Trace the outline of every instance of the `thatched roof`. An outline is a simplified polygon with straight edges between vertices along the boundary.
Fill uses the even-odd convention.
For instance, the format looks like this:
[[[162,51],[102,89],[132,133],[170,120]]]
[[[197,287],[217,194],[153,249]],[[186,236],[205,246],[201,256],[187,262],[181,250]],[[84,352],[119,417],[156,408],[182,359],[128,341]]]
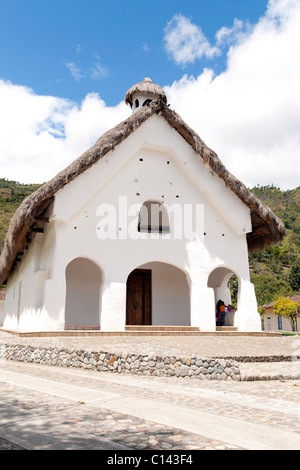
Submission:
[[[57,191],[73,180],[119,144],[154,114],[164,117],[171,127],[179,133],[194,150],[197,157],[215,173],[226,185],[250,210],[253,230],[247,236],[249,250],[259,249],[282,240],[285,234],[284,224],[274,213],[248,190],[246,186],[229,173],[219,158],[181,118],[178,114],[167,106],[164,100],[155,100],[146,106],[133,113],[129,118],[122,122],[99,138],[95,144],[65,169],[26,198],[19,207],[11,220],[7,234],[4,247],[0,256],[0,285],[8,278],[15,263],[19,260],[20,254],[27,245],[27,240],[33,230],[37,220],[42,218],[50,204],[53,200]]]
[[[166,104],[167,102],[167,98],[162,88],[158,85],[153,83],[151,79],[149,78],[144,78],[143,81],[136,84],[128,90],[125,96],[125,103],[130,105],[132,107],[133,103],[132,98],[133,94],[137,93],[138,92],[149,95],[155,95],[160,99]]]

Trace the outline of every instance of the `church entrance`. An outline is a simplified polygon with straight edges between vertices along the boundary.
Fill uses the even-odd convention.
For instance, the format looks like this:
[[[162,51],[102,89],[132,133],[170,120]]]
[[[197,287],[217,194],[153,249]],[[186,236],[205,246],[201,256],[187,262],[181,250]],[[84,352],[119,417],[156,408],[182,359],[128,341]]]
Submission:
[[[151,325],[152,309],[152,285],[151,270],[147,269],[136,269],[128,276],[127,283],[126,312],[126,325]]]
[[[159,262],[150,262],[139,266],[128,275],[127,282],[126,315],[126,325],[177,326],[190,326],[190,292],[188,280],[185,272],[174,266],[167,263]]]

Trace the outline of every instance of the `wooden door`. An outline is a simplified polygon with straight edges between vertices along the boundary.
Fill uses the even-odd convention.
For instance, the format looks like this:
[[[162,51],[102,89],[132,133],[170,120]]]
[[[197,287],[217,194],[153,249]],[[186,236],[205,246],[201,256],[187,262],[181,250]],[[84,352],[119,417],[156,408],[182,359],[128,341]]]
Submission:
[[[127,282],[126,318],[126,325],[151,325],[151,270],[134,270],[129,276]]]

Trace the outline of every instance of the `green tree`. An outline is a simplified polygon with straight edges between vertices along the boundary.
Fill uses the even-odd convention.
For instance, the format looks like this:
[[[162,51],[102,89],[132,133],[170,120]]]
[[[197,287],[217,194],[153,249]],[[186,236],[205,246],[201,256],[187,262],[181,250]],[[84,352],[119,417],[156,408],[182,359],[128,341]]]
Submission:
[[[296,318],[299,314],[299,303],[293,301],[293,300],[284,297],[280,297],[275,301],[274,306],[274,313],[279,316],[287,317],[290,321],[292,326],[292,330],[295,331],[295,328]]]
[[[275,277],[274,274],[266,274],[263,273],[259,274],[251,274],[251,282],[254,284],[258,305],[262,306],[267,303],[271,302],[279,296],[287,296],[292,295],[292,290],[289,283],[284,280],[285,279]]]
[[[238,293],[238,280],[236,276],[237,275],[232,275],[228,282],[228,287],[230,291],[231,295],[231,302],[234,309],[237,309]]]
[[[300,290],[300,265],[293,265],[290,272],[289,281],[291,286],[294,291],[296,291]]]

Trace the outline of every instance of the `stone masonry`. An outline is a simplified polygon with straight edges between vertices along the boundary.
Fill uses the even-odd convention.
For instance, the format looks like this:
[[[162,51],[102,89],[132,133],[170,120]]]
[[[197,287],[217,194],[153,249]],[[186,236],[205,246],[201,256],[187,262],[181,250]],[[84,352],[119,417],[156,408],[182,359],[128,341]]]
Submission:
[[[98,351],[94,352],[89,350],[51,347],[34,347],[27,345],[2,343],[0,350],[0,359],[28,362],[62,367],[79,368],[104,372],[123,373],[139,375],[186,377],[205,380],[228,380],[241,381],[241,375],[239,365],[236,361],[222,358],[190,357],[184,356],[147,354],[146,355],[124,352],[115,353]]]

